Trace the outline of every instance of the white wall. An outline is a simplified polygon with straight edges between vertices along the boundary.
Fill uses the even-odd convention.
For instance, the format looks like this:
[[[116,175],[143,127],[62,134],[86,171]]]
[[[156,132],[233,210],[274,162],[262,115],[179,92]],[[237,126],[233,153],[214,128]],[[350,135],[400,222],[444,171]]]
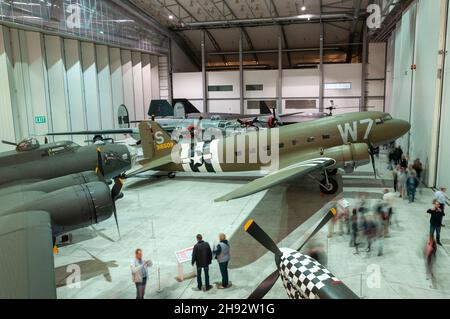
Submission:
[[[436,184],[435,175],[437,167],[437,154],[442,152],[436,148],[439,138],[440,100],[442,87],[439,69],[443,67],[443,56],[438,52],[444,49],[445,21],[446,1],[437,0],[433,2],[427,1],[416,1],[404,14],[395,31],[395,49],[392,103],[392,109],[395,116],[410,121],[412,127],[409,138],[405,137],[400,142],[405,152],[409,153],[411,161],[419,157],[425,165],[425,172],[424,181],[431,186]],[[416,65],[416,70],[412,70],[412,65]],[[446,181],[450,183],[450,178]]]
[[[359,111],[359,101],[361,94],[361,76],[362,68],[361,64],[331,64],[324,67],[325,83],[346,82],[352,82],[352,88],[348,90],[325,90],[324,106],[330,106],[332,99],[337,106],[342,108],[336,112]],[[282,86],[283,102],[283,113],[295,112],[299,110],[286,109],[286,100],[296,100],[301,99],[316,100],[317,108],[303,111],[316,111],[319,106],[319,85],[320,81],[318,69],[293,69],[291,70],[283,70]],[[210,112],[221,112],[240,113],[239,88],[239,71],[221,71],[219,72],[207,72],[208,86],[217,85],[233,85],[233,92],[208,92],[208,103]],[[244,99],[246,107],[248,101],[255,100],[277,100],[277,88],[278,70],[273,70],[244,71]],[[203,110],[202,91],[202,75],[200,71],[191,73],[173,73],[174,98],[188,98],[198,109]],[[263,86],[263,91],[246,91],[245,86],[250,84]],[[248,114],[260,112],[257,110],[249,110],[245,107]]]
[[[125,103],[129,111],[131,120],[145,119],[151,99],[160,96],[158,78],[158,58],[150,55],[76,40],[0,26],[0,114],[2,121],[0,128],[0,139],[16,142],[30,136],[37,136],[42,142],[46,133],[51,132],[109,129],[117,127],[117,110],[120,105]],[[72,137],[75,142],[83,143],[87,136]],[[34,123],[37,116],[45,116],[45,123]],[[0,144],[0,151],[12,148]],[[71,139],[71,136],[54,139]]]

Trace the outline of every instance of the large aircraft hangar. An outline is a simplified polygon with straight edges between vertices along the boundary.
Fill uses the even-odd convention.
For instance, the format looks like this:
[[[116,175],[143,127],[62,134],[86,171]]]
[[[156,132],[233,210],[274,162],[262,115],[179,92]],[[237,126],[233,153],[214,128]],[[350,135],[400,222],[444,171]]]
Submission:
[[[450,155],[450,121],[449,0],[176,0],[0,0],[0,299],[157,299],[179,303],[187,299],[217,301],[257,299],[277,301],[287,299],[450,299],[450,221],[444,213],[449,202],[450,172],[446,160]],[[195,309],[182,304],[175,313],[192,313]]]

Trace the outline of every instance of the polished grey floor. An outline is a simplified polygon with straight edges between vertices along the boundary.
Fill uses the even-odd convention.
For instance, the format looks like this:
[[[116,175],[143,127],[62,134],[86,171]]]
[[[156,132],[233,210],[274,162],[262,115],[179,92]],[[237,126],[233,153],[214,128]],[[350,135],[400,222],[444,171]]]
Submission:
[[[251,217],[270,234],[281,247],[298,248],[315,225],[323,216],[330,201],[344,197],[353,205],[357,205],[359,193],[366,192],[369,204],[382,197],[382,189],[391,186],[390,175],[383,158],[376,163],[381,178],[374,180],[370,165],[360,168],[354,174],[338,177],[343,186],[343,192],[336,197],[320,196],[317,185],[309,179],[301,180],[246,198],[226,203],[213,203],[215,199],[256,177],[250,173],[239,177],[223,176],[205,176],[200,178],[181,173],[175,180],[151,176],[127,181],[125,196],[118,204],[121,238],[118,233],[113,219],[91,228],[87,228],[73,233],[73,244],[63,247],[55,258],[59,298],[135,298],[135,289],[132,283],[129,265],[136,247],[142,248],[146,258],[153,260],[146,298],[246,298],[260,282],[275,269],[274,257],[243,231],[243,225]],[[363,252],[356,254],[354,248],[349,247],[349,235],[339,235],[339,226],[335,226],[335,234],[329,239],[327,226],[313,239],[312,244],[322,247],[327,253],[327,267],[359,295],[366,298],[450,298],[450,260],[448,252],[450,248],[450,220],[443,222],[449,225],[443,229],[442,237],[445,246],[438,249],[434,280],[427,280],[425,269],[424,252],[428,226],[428,217],[426,212],[432,198],[431,190],[423,189],[417,203],[411,204],[399,198],[395,199],[397,224],[392,227],[390,237],[384,239],[384,256],[377,256],[376,249],[370,254]],[[196,278],[181,282],[175,280],[177,273],[175,251],[192,246],[195,242],[195,235],[201,232],[210,244],[217,243],[217,235],[224,231],[229,237],[232,248],[230,278],[234,286],[227,290],[214,289],[206,293],[193,291],[196,284]],[[75,264],[81,268],[81,282],[79,287],[70,287],[70,266]],[[280,282],[275,285],[267,298],[288,298]],[[212,283],[220,279],[218,267],[214,261],[210,272]]]

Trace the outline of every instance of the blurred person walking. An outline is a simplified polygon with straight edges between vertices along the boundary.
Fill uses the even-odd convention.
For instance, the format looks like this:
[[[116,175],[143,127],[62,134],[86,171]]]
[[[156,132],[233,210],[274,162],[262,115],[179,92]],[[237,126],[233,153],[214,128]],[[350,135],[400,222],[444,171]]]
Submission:
[[[417,178],[415,173],[413,171],[408,177],[406,181],[406,185],[409,202],[409,203],[413,203],[415,201],[416,193],[417,188],[419,184],[419,182]]]
[[[352,211],[351,222],[351,238],[350,245],[351,247],[355,247],[356,251],[356,253],[358,253],[358,249],[359,243],[357,242],[358,240],[359,225],[358,222],[358,212],[356,208],[355,207]]]
[[[400,198],[406,199],[406,182],[407,176],[404,168],[400,166],[400,170],[398,176],[398,190],[400,194]]]
[[[417,177],[420,183],[421,179],[423,170],[423,165],[419,158],[417,158],[414,162],[412,168],[416,171]]]
[[[436,257],[437,247],[436,242],[433,236],[429,236],[425,250],[426,271],[427,279],[431,279],[432,281],[432,287],[435,287],[434,283],[435,275],[434,277],[433,267],[435,263]]]
[[[400,166],[398,165],[393,169],[392,173],[394,188],[394,192],[397,192],[398,188],[398,180],[400,168]]]

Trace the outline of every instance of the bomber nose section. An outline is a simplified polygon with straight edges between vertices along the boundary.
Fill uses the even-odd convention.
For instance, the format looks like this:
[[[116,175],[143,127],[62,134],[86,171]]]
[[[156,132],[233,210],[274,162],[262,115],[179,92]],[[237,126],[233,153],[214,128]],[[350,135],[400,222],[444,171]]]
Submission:
[[[131,169],[132,158],[127,146],[123,145],[117,145],[112,144],[107,146],[102,153],[104,158],[104,170],[106,178],[112,178],[116,177],[125,172]]]

